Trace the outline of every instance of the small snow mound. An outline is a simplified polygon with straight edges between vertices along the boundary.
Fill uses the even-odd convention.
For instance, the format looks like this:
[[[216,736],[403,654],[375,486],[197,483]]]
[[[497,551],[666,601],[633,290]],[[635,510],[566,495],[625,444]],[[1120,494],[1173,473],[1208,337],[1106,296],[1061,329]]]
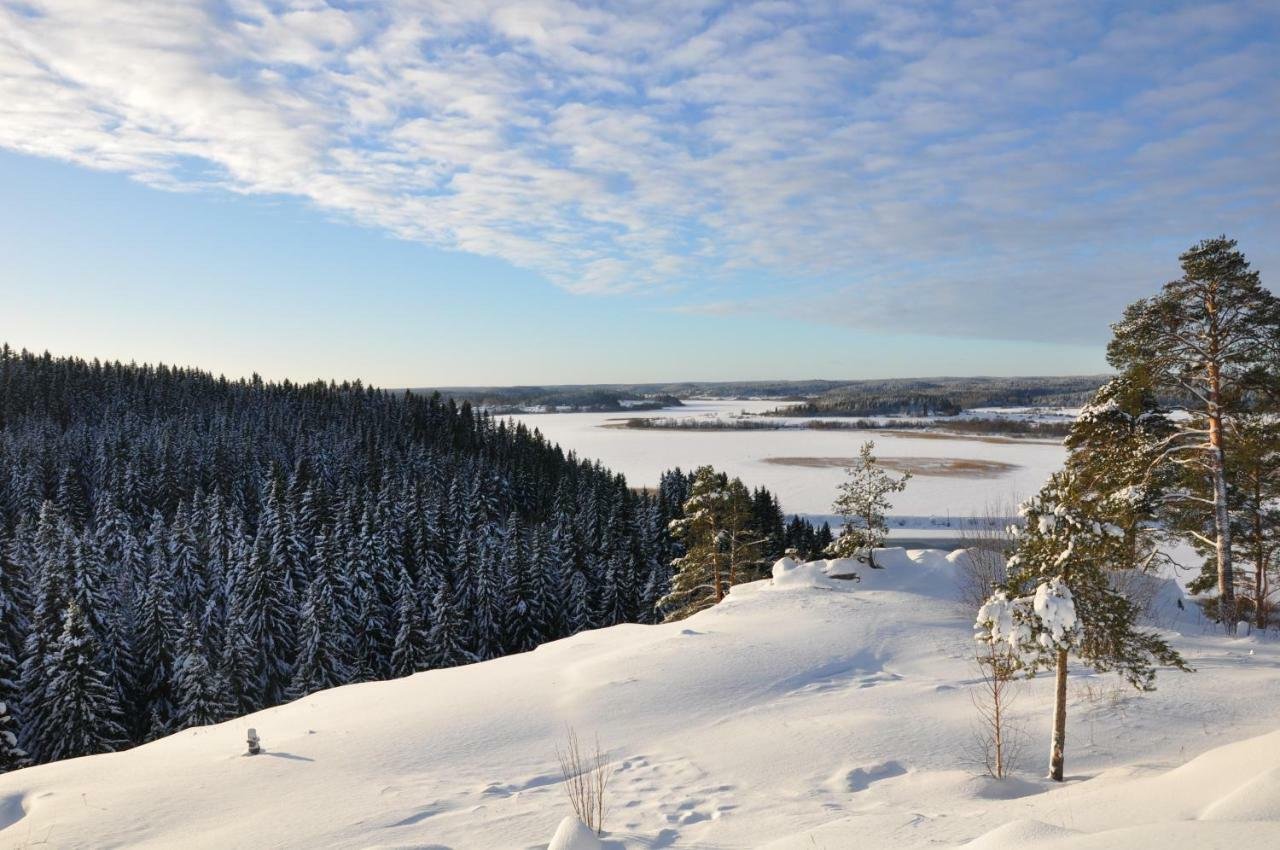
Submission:
[[[847,588],[849,583],[832,577],[851,573],[850,565],[857,563],[845,558],[832,561],[822,560],[804,563],[799,563],[788,557],[784,557],[775,563],[772,569],[772,587],[786,589],[806,589],[811,588],[832,589]]]
[[[5,829],[21,820],[27,814],[22,794],[10,794],[0,797],[0,829]]]
[[[566,816],[560,823],[549,845],[547,850],[602,850],[603,845],[592,831],[576,817]]]
[[[1272,768],[1259,774],[1209,805],[1200,816],[1202,820],[1260,821],[1280,821],[1280,768]]]
[[[1079,834],[1079,832],[1033,819],[1019,819],[1007,823],[982,835],[963,846],[975,850],[1012,850],[1040,846],[1046,842]]]

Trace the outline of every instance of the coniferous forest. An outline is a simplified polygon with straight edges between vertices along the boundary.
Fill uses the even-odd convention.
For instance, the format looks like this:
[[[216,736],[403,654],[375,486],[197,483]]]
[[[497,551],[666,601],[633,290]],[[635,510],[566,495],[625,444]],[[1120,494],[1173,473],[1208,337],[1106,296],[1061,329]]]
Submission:
[[[232,381],[194,370],[40,356],[0,346],[0,750],[0,769],[123,748],[191,726],[215,722],[327,688],[493,658],[590,628],[658,620],[679,546],[667,530],[689,496],[692,476],[675,469],[654,492],[632,490],[622,477],[563,452],[535,433],[435,395],[394,394],[353,384]],[[787,524],[773,495],[755,490],[751,517],[770,558],[789,548],[816,553],[830,540],[829,532],[794,518]]]

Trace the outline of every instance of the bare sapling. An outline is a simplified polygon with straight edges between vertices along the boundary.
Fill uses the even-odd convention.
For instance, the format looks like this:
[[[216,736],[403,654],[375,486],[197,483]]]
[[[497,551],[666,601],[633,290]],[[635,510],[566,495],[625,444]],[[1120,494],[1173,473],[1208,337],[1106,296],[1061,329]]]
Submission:
[[[976,659],[980,672],[980,680],[970,696],[978,715],[974,735],[978,759],[987,774],[996,779],[1004,779],[1016,768],[1024,739],[1021,728],[1011,717],[1010,708],[1016,697],[1019,684],[1017,676],[1018,663],[1008,647],[988,641]]]
[[[556,754],[561,770],[564,786],[572,808],[579,820],[598,835],[602,834],[607,807],[606,801],[611,764],[607,752],[602,749],[597,736],[591,750],[586,750],[574,728],[567,727],[566,738],[563,748],[556,746]]]

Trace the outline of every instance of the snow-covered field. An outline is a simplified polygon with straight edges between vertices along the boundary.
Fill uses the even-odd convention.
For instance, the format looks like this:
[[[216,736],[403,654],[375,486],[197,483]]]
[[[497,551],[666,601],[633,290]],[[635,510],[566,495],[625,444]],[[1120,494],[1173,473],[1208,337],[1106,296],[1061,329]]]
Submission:
[[[635,416],[674,418],[725,418],[741,412],[756,413],[776,408],[780,402],[768,400],[693,400],[681,408],[635,413],[567,413],[514,417],[566,448],[624,474],[633,486],[652,486],[665,469],[678,466],[688,470],[705,463],[743,479],[750,486],[767,486],[779,496],[785,511],[818,517],[828,515],[838,485],[846,476],[840,467],[819,468],[765,463],[767,457],[853,457],[864,440],[875,440],[877,454],[886,457],[943,457],[1002,462],[1018,468],[991,478],[918,475],[903,493],[892,496],[895,516],[912,519],[908,526],[928,528],[949,517],[982,516],[991,508],[1007,507],[1036,492],[1050,473],[1060,467],[1066,455],[1062,445],[1048,441],[979,439],[936,435],[907,436],[871,431],[844,430],[692,431],[603,427],[609,420]]]
[[[1182,631],[1171,639],[1199,672],[1161,674],[1157,693],[1137,696],[1111,678],[1079,672],[1072,676],[1066,785],[1041,780],[1048,728],[1049,679],[1028,683],[1014,709],[1029,735],[1025,770],[1004,782],[983,778],[971,759],[972,612],[957,604],[956,554],[887,550],[876,557],[887,569],[863,572],[862,584],[833,583],[820,563],[735,589],[725,603],[682,622],[657,626],[622,625],[546,645],[531,653],[389,682],[344,687],[211,728],[189,730],[132,751],[52,764],[0,776],[0,847],[231,847],[543,848],[568,810],[554,753],[568,723],[608,748],[613,759],[607,848],[899,848],[970,845],[979,848],[1231,848],[1280,846],[1280,644],[1210,635],[1166,594],[1162,618]],[[250,758],[241,754],[247,728],[259,730],[267,752]]]

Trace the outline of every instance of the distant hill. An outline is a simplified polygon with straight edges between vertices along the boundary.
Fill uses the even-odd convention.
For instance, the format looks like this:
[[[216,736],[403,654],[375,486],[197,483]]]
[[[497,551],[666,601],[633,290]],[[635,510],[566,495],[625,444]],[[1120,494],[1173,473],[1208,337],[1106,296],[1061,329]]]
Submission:
[[[536,386],[411,388],[411,393],[428,394],[436,391],[496,413],[525,412],[641,410],[680,406],[680,399],[753,397],[802,402],[799,406],[788,408],[787,415],[952,415],[976,407],[1080,406],[1108,379],[1106,375],[1083,376],[999,377],[937,377],[855,380],[809,380]]]

